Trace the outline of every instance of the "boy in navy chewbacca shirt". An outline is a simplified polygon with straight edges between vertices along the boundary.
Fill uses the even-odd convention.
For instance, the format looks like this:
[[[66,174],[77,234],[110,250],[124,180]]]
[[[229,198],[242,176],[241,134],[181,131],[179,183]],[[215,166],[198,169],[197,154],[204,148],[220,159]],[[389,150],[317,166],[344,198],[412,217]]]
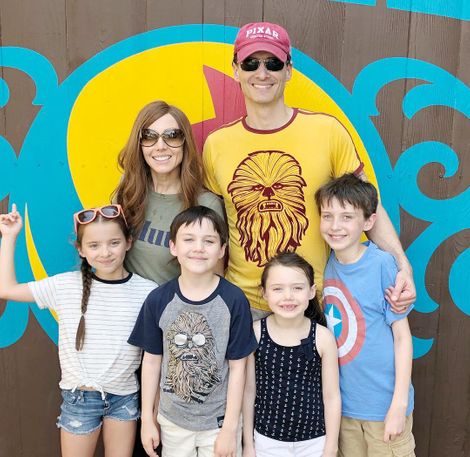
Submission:
[[[245,378],[246,357],[258,346],[253,331],[249,303],[240,289],[214,273],[216,266],[224,257],[228,231],[224,222],[212,209],[200,206],[184,210],[173,221],[170,230],[170,250],[181,265],[181,275],[156,289],[146,299],[129,342],[145,350],[142,366],[142,443],[149,456],[156,456],[155,449],[161,440],[164,457],[211,456],[241,455],[239,421]],[[156,414],[161,431],[161,438],[155,420]]]

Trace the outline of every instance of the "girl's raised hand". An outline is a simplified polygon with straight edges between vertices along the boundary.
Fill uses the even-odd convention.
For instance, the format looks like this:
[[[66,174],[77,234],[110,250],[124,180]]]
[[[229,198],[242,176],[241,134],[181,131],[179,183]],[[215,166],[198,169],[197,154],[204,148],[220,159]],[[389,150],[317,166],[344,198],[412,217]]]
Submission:
[[[11,212],[4,214],[0,214],[0,231],[3,237],[8,236],[17,236],[21,230],[23,225],[22,217],[17,210],[16,204],[13,203]]]

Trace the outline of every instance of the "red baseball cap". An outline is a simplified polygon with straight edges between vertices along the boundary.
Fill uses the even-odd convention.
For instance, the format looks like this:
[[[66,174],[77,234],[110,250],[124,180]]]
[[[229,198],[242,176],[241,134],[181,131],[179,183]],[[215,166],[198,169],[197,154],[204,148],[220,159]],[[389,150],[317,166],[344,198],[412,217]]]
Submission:
[[[239,31],[234,44],[234,54],[240,62],[252,54],[259,51],[264,51],[269,52],[284,62],[286,62],[291,52],[290,38],[286,30],[279,25],[267,22],[258,22],[244,25]]]

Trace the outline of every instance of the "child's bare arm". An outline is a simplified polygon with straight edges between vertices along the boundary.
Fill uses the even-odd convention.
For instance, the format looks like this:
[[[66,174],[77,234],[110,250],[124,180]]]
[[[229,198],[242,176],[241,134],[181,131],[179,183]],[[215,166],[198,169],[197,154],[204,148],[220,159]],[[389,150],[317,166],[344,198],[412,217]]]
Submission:
[[[160,435],[156,421],[157,405],[155,404],[157,395],[159,391],[161,365],[162,359],[162,355],[156,355],[145,352],[142,363],[141,384],[142,409],[141,413],[142,421],[141,436],[142,444],[147,455],[154,457],[158,456],[155,451],[160,441]]]
[[[228,388],[227,393],[227,398],[225,415],[223,425],[218,435],[214,445],[214,457],[236,457],[237,442],[236,438],[238,429],[244,388],[245,384],[245,374],[247,357],[236,360],[229,360]]]
[[[323,398],[325,419],[326,435],[325,447],[322,456],[325,457],[336,457],[338,449],[338,440],[341,417],[341,401],[339,385],[338,359],[336,342],[332,333],[324,327],[317,325],[317,349],[322,359],[322,391]]]
[[[412,338],[407,318],[400,319],[392,324],[392,329],[394,340],[395,374],[395,386],[392,401],[385,420],[384,437],[385,442],[395,439],[395,437],[403,432],[405,427],[406,413],[408,402],[409,389],[411,380],[412,362]]]
[[[243,423],[243,457],[255,457],[254,446],[254,440],[253,436],[254,430],[254,408],[256,393],[255,361],[253,353],[247,358],[246,379],[243,397],[242,411]]]
[[[23,225],[21,217],[16,208],[16,204],[13,204],[11,213],[0,215],[0,231],[2,235],[2,239],[0,251],[0,298],[7,300],[11,300],[19,302],[26,302],[35,300],[27,283],[21,284],[17,283],[14,261],[15,246],[17,237]]]

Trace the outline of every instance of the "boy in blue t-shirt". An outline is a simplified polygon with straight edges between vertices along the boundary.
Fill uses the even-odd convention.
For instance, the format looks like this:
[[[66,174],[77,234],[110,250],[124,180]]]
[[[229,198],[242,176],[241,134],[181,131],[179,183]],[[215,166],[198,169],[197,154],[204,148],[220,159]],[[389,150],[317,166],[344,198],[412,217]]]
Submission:
[[[381,250],[371,242],[361,243],[361,235],[374,227],[378,197],[375,187],[352,174],[346,174],[325,184],[315,194],[316,203],[320,213],[320,232],[332,251],[325,270],[323,296],[328,325],[337,340],[340,369],[340,386],[342,401],[342,416],[339,440],[339,455],[345,457],[390,457],[398,455],[405,457],[414,456],[414,439],[412,434],[413,388],[411,384],[412,354],[412,339],[406,314],[394,314],[385,298],[387,289],[394,285],[397,269],[394,257]]]
[[[129,342],[145,350],[142,366],[142,425],[141,436],[143,447],[149,456],[156,456],[155,449],[161,440],[163,457],[216,456],[241,456],[239,421],[245,378],[246,357],[256,349],[257,345],[253,330],[249,303],[240,289],[214,273],[218,263],[223,259],[227,240],[227,231],[224,221],[211,209],[197,205],[175,216],[170,228],[170,250],[181,266],[181,275],[152,291],[144,303]],[[154,417],[160,426],[160,434]]]

